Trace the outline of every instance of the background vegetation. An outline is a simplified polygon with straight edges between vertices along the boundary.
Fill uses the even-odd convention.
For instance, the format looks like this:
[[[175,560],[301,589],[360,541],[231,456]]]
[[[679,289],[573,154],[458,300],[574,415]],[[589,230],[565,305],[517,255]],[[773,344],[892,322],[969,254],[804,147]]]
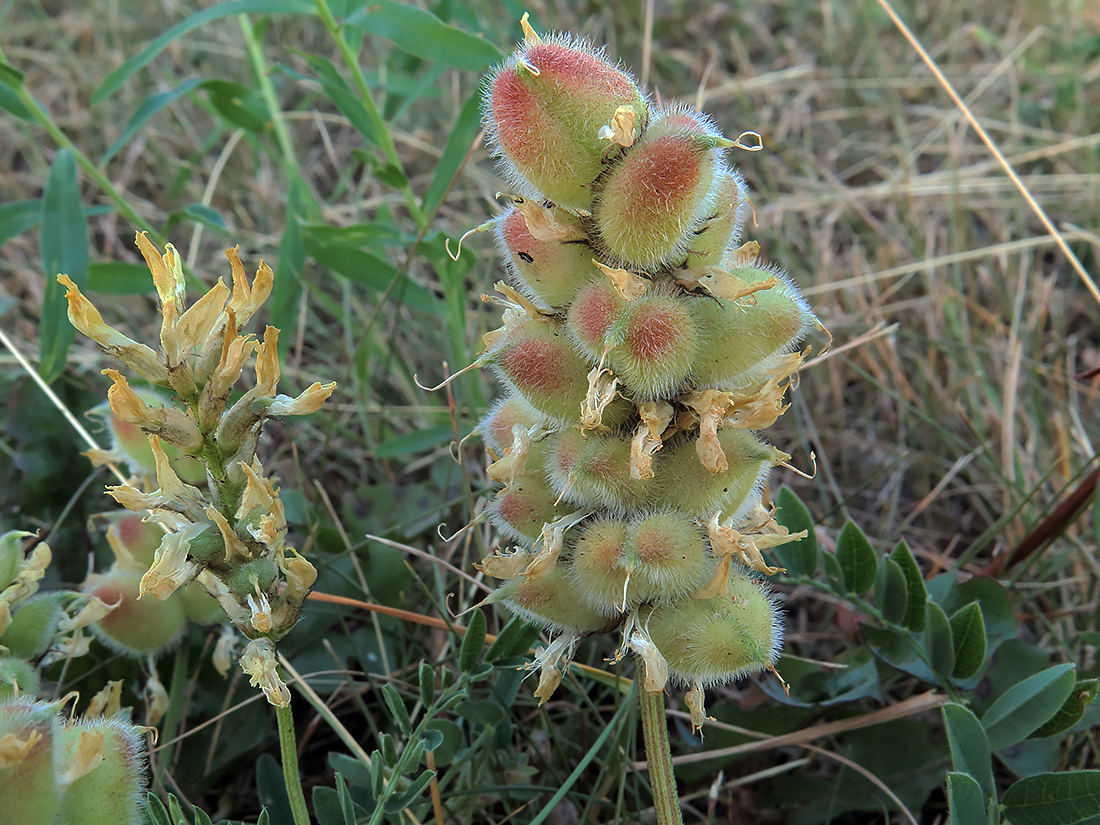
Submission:
[[[863,528],[878,558],[905,540],[945,617],[978,600],[987,642],[971,679],[952,678],[929,635],[889,612],[889,573],[853,582],[844,564],[808,567],[808,544],[777,584],[788,614],[787,657],[779,663],[792,697],[767,678],[716,692],[704,742],[676,715],[672,741],[686,802],[714,822],[936,821],[946,816],[945,771],[955,768],[932,689],[964,698],[979,717],[1014,685],[1054,664],[1076,663],[1078,681],[1098,674],[1095,447],[1100,373],[1100,309],[1029,207],[874,0],[654,4],[650,37],[645,4],[438,2],[429,9],[448,29],[403,5],[336,0],[329,7],[354,60],[348,63],[314,5],[296,0],[243,0],[224,8],[121,0],[89,5],[25,0],[0,6],[0,49],[24,79],[5,73],[0,102],[0,323],[78,416],[103,399],[102,355],[83,340],[71,348],[53,273],[66,270],[136,340],[151,340],[158,323],[154,295],[132,241],[135,227],[176,244],[198,289],[228,272],[222,251],[236,242],[250,270],[263,256],[277,271],[268,321],[282,328],[285,392],[336,379],[339,393],[320,415],[268,429],[264,465],[280,478],[298,545],[322,571],[318,591],[432,617],[434,624],[315,600],[281,648],[331,713],[294,696],[306,787],[335,788],[334,770],[352,785],[350,798],[322,791],[315,805],[371,804],[371,777],[348,751],[427,741],[440,771],[442,822],[631,821],[650,804],[635,725],[611,678],[575,673],[541,710],[502,647],[493,669],[466,659],[467,698],[410,737],[392,700],[397,694],[419,724],[455,664],[458,640],[444,622],[483,596],[470,564],[494,542],[485,525],[445,540],[467,523],[486,484],[479,444],[467,441],[456,463],[450,443],[468,435],[495,392],[487,375],[471,374],[435,395],[417,388],[471,362],[498,312],[478,300],[503,274],[488,236],[472,236],[455,262],[443,245],[495,214],[494,192],[506,189],[478,140],[480,73],[513,45],[524,9],[540,30],[571,30],[606,45],[662,99],[698,102],[730,136],[751,128],[763,134],[766,152],[735,157],[750,185],[763,253],[789,270],[835,338],[832,352],[803,370],[791,411],[770,434],[813,479],[785,471],[774,475],[807,505],[821,550],[833,552],[848,518]],[[897,7],[1018,171],[1089,272],[1096,273],[1100,236],[1100,15],[1088,2],[897,2]],[[208,662],[214,638],[197,627],[181,648],[156,664],[178,707],[178,740],[161,736],[159,785],[218,817],[255,821],[262,805],[283,816],[278,773],[268,708],[235,672],[224,682]],[[47,530],[55,556],[52,583],[74,585],[110,556],[94,516],[110,504],[69,425],[6,353],[0,360],[4,413],[0,452],[0,527]],[[988,729],[997,787],[1043,771],[1099,767],[1089,709],[1055,737],[1023,742]],[[128,703],[141,708],[139,665],[99,648],[52,677],[59,694],[125,677]],[[423,794],[407,801],[409,822],[437,818]],[[577,658],[603,672],[609,649],[592,643]],[[840,557],[864,558],[850,527]]]

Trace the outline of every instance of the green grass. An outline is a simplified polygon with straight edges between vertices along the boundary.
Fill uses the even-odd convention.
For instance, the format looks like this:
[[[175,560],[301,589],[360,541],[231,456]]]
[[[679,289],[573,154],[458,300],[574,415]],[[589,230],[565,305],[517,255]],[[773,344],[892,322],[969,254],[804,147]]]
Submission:
[[[0,49],[58,130],[96,171],[66,171],[57,138],[36,122],[0,111],[0,326],[32,360],[58,346],[57,320],[48,250],[57,249],[77,266],[86,247],[88,290],[111,323],[148,342],[156,337],[156,302],[139,269],[101,266],[139,263],[132,234],[141,225],[177,245],[197,286],[229,273],[222,250],[239,242],[248,269],[265,257],[278,274],[268,322],[281,327],[285,393],[321,379],[341,383],[329,409],[268,431],[264,465],[281,478],[297,545],[323,570],[319,590],[446,618],[485,595],[447,567],[364,538],[367,533],[412,546],[467,573],[495,539],[482,524],[446,543],[487,491],[480,445],[468,441],[456,465],[447,444],[468,434],[495,393],[490,377],[474,372],[434,395],[419,389],[470,363],[499,312],[478,299],[504,275],[488,235],[471,235],[456,262],[443,246],[495,214],[494,192],[508,190],[476,136],[477,62],[493,51],[455,37],[453,54],[434,44],[426,51],[461,68],[408,53],[425,48],[391,22],[388,36],[347,34],[351,66],[315,14],[232,15],[184,33],[106,96],[97,91],[111,73],[189,11],[126,1],[90,8],[24,3],[0,7]],[[830,549],[848,517],[861,526],[880,555],[905,539],[927,579],[949,570],[968,577],[1015,548],[1095,467],[1100,379],[1083,375],[1100,367],[1100,310],[1021,196],[876,2],[659,4],[648,41],[643,4],[532,7],[535,26],[586,34],[635,71],[662,101],[698,101],[730,136],[751,128],[764,136],[765,152],[733,156],[749,183],[763,255],[788,269],[833,337],[832,355],[802,371],[791,409],[768,436],[813,478],[777,471],[770,491],[789,485],[810,509],[822,548]],[[1087,3],[895,4],[1094,276],[1100,242],[1100,22]],[[703,820],[709,788],[724,770],[711,821],[880,822],[892,803],[860,772],[829,757],[836,753],[876,775],[924,822],[944,815],[945,744],[917,737],[941,722],[929,709],[920,716],[823,736],[809,752],[800,743],[681,767],[687,819]],[[507,714],[486,728],[472,710],[459,729],[464,747],[442,773],[445,822],[531,822],[606,728],[622,698],[610,685],[577,673],[541,711],[517,671],[502,667],[474,685],[472,698]],[[395,728],[379,686],[392,682],[418,718],[418,661],[454,665],[457,639],[444,630],[315,602],[284,650],[335,714],[338,726],[295,699],[305,784],[335,787],[328,752],[348,753],[340,726],[369,753]],[[859,622],[866,607],[804,582],[780,585],[788,615],[788,654],[849,666],[841,671],[784,659],[779,669],[811,707],[782,706],[767,679],[715,692],[707,708],[724,723],[776,735],[869,713],[925,691],[923,681],[871,657]],[[91,552],[102,565],[110,554],[86,517],[109,508],[74,436],[10,357],[0,354],[0,384],[7,398],[0,452],[0,527],[50,530],[54,584],[80,582]],[[223,817],[254,821],[270,787],[255,753],[275,750],[275,725],[239,675],[224,683],[210,668],[207,636],[196,628],[170,791]],[[1024,563],[1000,573],[1021,629],[1017,658],[1077,663],[1079,677],[1097,674],[1097,518],[1094,504]],[[588,822],[633,821],[651,804],[634,723],[617,726],[560,804]],[[999,786],[1044,769],[1100,768],[1094,743],[1081,731],[995,763]],[[505,52],[520,35],[518,3],[438,3],[434,13]],[[53,386],[78,416],[103,398],[105,357],[79,339]],[[107,678],[125,678],[125,699],[142,714],[140,667],[97,649],[71,666],[56,689],[94,693]],[[749,737],[716,725],[701,744],[680,720],[671,729],[674,756],[746,742]],[[100,165],[142,103],[195,77],[205,81],[154,114]],[[52,193],[69,206],[68,225],[36,226],[36,208],[17,205]],[[986,678],[999,688],[1034,672],[1000,654]],[[577,660],[606,671],[609,644],[582,646]],[[419,803],[418,821],[433,821],[430,805]],[[173,655],[157,664],[168,685]]]

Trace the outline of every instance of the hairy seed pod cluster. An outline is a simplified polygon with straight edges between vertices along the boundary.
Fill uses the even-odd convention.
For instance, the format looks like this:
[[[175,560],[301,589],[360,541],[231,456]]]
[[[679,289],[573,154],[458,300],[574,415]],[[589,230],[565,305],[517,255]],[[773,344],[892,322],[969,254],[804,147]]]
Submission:
[[[775,573],[759,551],[796,538],[776,523],[761,494],[768,471],[788,457],[758,435],[785,411],[784,395],[803,359],[796,346],[818,322],[786,274],[759,259],[759,245],[741,240],[749,205],[744,180],[728,163],[725,151],[735,146],[706,115],[685,106],[656,107],[629,74],[587,43],[566,35],[538,36],[524,17],[525,40],[489,80],[484,107],[485,126],[505,175],[517,188],[506,210],[490,224],[511,280],[503,285],[504,327],[488,335],[479,364],[491,368],[506,390],[478,427],[492,459],[488,474],[500,484],[487,516],[517,546],[484,559],[479,569],[505,582],[490,598],[559,634],[541,656],[540,700],[550,695],[579,636],[622,627],[623,646],[643,657],[647,690],[663,690],[666,674],[691,688],[695,721],[702,721],[702,687],[773,666],[783,636],[778,611],[758,573]]]

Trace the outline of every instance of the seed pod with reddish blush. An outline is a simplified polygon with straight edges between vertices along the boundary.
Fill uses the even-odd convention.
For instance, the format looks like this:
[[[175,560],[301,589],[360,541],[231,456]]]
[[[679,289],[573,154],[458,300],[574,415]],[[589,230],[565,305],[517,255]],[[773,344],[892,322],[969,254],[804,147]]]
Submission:
[[[139,425],[120,420],[111,410],[109,404],[105,403],[89,410],[88,415],[102,419],[107,425],[112,437],[113,449],[106,457],[126,462],[131,472],[151,477],[155,476],[155,460],[146,434]],[[179,448],[163,441],[161,445],[169,459],[173,468],[183,481],[192,484],[200,484],[206,481],[206,466],[195,457],[182,454]],[[173,407],[172,403],[167,397],[156,391],[142,388],[134,390],[138,397],[149,407]],[[99,454],[94,451],[88,455],[96,462]]]
[[[543,309],[557,309],[567,306],[582,287],[600,274],[592,264],[593,252],[585,240],[537,238],[530,230],[523,214],[516,206],[512,206],[493,222],[499,248],[515,277],[517,288]],[[566,237],[585,236],[578,220],[572,230],[563,233]]]
[[[671,294],[651,293],[625,305],[606,337],[610,345],[609,364],[615,375],[621,379],[630,395],[638,402],[665,398],[683,384],[693,369],[699,347],[703,345],[687,303],[683,298]]]
[[[63,775],[67,772],[80,774],[66,787],[61,803],[58,822],[74,825],[137,825],[145,821],[144,808],[145,775],[147,763],[144,730],[117,717],[101,717],[93,719],[83,719],[59,729],[57,747],[64,748],[58,769]],[[102,742],[102,760],[85,772],[86,751],[92,744]]]
[[[23,696],[0,703],[0,741],[6,746],[0,754],[0,798],[3,802],[3,821],[25,825],[49,825],[55,821],[61,794],[54,763],[54,739],[59,726],[58,705],[33,701]]]
[[[775,603],[756,581],[735,570],[731,570],[726,593],[707,600],[684,599],[674,604],[656,606],[646,625],[651,638],[667,661],[671,675],[684,683],[722,684],[774,665],[781,647],[783,632],[781,616]]]
[[[150,597],[139,599],[139,587],[142,576],[140,572],[116,568],[106,573],[89,575],[82,589],[88,596],[97,596],[106,604],[119,604],[116,608],[91,627],[96,636],[108,646],[127,655],[138,657],[164,650],[175,644],[181,636],[186,622],[183,602],[178,598],[163,600]]]
[[[513,440],[513,427],[519,426],[526,431],[534,427],[545,426],[548,422],[547,418],[533,410],[528,404],[510,396],[506,396],[494,402],[487,414],[481,421],[476,430],[486,445],[499,456],[512,446]]]
[[[551,449],[545,441],[532,444],[527,457],[524,472],[518,474],[513,482],[504,488],[490,506],[488,511],[491,522],[503,533],[518,540],[524,539],[532,543],[538,539],[545,525],[572,511],[572,507],[556,503],[559,497],[557,492],[550,486],[544,466]]]
[[[487,598],[490,603],[502,602],[529,621],[537,623],[549,629],[578,631],[584,633],[602,630],[614,622],[604,614],[584,604],[578,599],[566,566],[558,563],[550,572],[529,579],[521,575],[507,581]]]
[[[147,569],[153,562],[156,551],[164,538],[165,532],[158,524],[145,521],[142,514],[128,511],[122,511],[104,515],[108,522],[107,538],[109,543],[115,551],[116,555],[124,560],[126,552],[137,562]]]
[[[582,41],[558,34],[543,41],[529,42],[507,60],[490,81],[483,111],[487,136],[514,182],[530,194],[535,193],[575,213],[591,210],[592,185],[604,169],[607,157],[620,147],[604,138],[600,130],[616,121],[616,115],[628,106],[633,125],[628,139],[632,141],[645,129],[648,109],[645,97],[632,78]]]
[[[627,582],[626,554],[627,534],[627,524],[620,520],[606,518],[584,523],[577,528],[578,532],[572,551],[571,576],[578,595],[592,608],[609,616],[625,609],[624,598]]]
[[[554,324],[543,320],[527,319],[517,324],[505,334],[499,345],[482,357],[482,361],[490,366],[501,381],[511,388],[537,411],[565,424],[579,420],[588,384],[587,375],[591,368],[573,349],[565,335],[558,332]]]
[[[659,489],[656,478],[634,479],[631,475],[631,435],[595,434],[588,435],[568,477],[569,483],[563,494],[563,498],[583,507],[606,509],[609,513],[617,516],[648,506]]]
[[[685,267],[697,267],[719,265],[729,249],[737,246],[748,211],[748,193],[743,177],[734,170],[722,168],[714,182],[714,202],[713,211],[700,226],[693,231],[693,235],[688,244]]]
[[[720,171],[720,148],[729,145],[705,115],[685,108],[673,108],[657,115],[640,141],[631,148],[603,179],[593,214],[598,231],[600,248],[627,267],[656,268],[679,262],[683,259],[696,230],[714,211],[717,192],[711,187]]]
[[[750,299],[736,302],[696,295],[688,305],[702,341],[694,367],[693,384],[699,388],[731,390],[743,389],[760,382],[758,368],[766,368],[770,358],[790,351],[818,321],[798,291],[780,271],[761,266],[742,266],[728,269],[730,273],[748,284],[759,283],[773,277],[777,282],[773,287],[754,292]]]
[[[718,433],[718,441],[726,457],[728,468],[720,473],[711,473],[701,462],[693,439],[686,440],[671,449],[667,448],[658,454],[659,463],[655,464],[656,477],[660,482],[662,504],[697,519],[708,520],[717,512],[724,518],[736,517],[746,505],[753,502],[752,494],[761,483],[775,461],[775,451],[744,429],[720,429]]]
[[[571,339],[579,351],[594,363],[598,363],[607,345],[606,336],[619,319],[627,303],[611,282],[604,278],[586,284],[577,294],[567,313],[566,328]]]
[[[629,598],[638,602],[669,601],[685,598],[707,583],[713,574],[716,562],[709,550],[705,530],[693,519],[675,511],[652,513],[636,519],[629,525],[626,566],[630,571]]]

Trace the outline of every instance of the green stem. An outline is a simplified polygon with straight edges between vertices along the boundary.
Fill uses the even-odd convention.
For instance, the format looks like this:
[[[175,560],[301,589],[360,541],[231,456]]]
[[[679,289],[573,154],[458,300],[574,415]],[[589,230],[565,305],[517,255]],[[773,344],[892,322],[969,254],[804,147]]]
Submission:
[[[268,71],[267,65],[254,28],[247,15],[241,14],[238,18],[250,63],[265,102],[271,116],[276,139],[282,156],[284,169],[289,176],[301,177],[297,162],[292,140]]]
[[[300,776],[297,757],[297,746],[292,711],[289,704],[285,706],[275,706],[278,725],[284,781],[289,799],[295,825],[311,825]]]
[[[169,701],[159,735],[162,740],[168,743],[160,752],[156,765],[155,784],[167,788],[165,781],[173,759],[176,745],[171,743],[176,739],[182,718],[189,661],[189,649],[186,642],[178,647],[175,653],[169,691]]]
[[[649,773],[658,825],[683,825],[681,816],[675,777],[672,762],[664,704],[663,692],[650,693],[643,688],[639,692],[642,727]],[[638,657],[639,673],[638,680],[644,684],[644,663]]]

